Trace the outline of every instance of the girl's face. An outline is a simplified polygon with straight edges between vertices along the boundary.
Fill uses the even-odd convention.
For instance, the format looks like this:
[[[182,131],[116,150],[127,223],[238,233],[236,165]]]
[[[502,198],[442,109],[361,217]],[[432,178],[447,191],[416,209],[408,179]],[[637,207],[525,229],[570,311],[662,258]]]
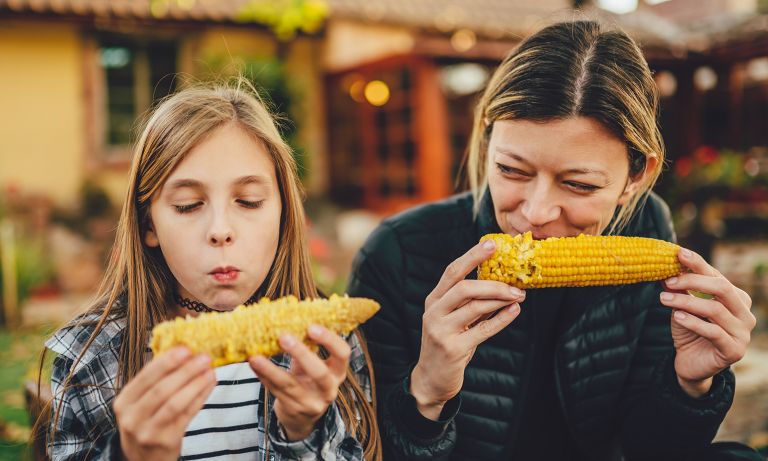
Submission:
[[[513,235],[530,231],[536,239],[558,236],[574,236],[580,233],[598,235],[607,227],[617,206],[629,200],[641,184],[643,174],[632,182],[629,177],[629,162],[626,144],[595,121],[585,116],[545,122],[536,122],[524,120],[502,120],[494,122],[488,149],[488,181],[498,224],[504,232]],[[656,158],[648,157],[645,171],[650,171],[655,166]]]
[[[217,129],[189,152],[173,171],[151,203],[150,212],[152,221],[150,230],[145,234],[145,243],[151,247],[159,247],[176,280],[180,296],[199,301],[216,310],[230,310],[248,299],[264,281],[275,257],[279,236],[281,212],[281,199],[273,163],[264,145],[253,138],[235,123],[229,123]]]

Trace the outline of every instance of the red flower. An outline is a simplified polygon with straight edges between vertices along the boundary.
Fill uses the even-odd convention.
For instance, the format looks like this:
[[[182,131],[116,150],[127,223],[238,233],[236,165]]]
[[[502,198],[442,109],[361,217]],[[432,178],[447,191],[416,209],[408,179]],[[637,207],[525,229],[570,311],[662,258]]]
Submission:
[[[710,146],[701,146],[696,149],[693,154],[696,160],[701,163],[706,165],[712,163],[717,160],[719,155],[716,149]]]
[[[310,238],[309,244],[310,254],[315,258],[319,260],[326,260],[330,255],[330,249],[328,243],[320,237],[314,236]]]
[[[683,157],[677,160],[676,160],[674,168],[677,176],[683,177],[687,177],[691,173],[692,169],[692,161],[690,157]]]

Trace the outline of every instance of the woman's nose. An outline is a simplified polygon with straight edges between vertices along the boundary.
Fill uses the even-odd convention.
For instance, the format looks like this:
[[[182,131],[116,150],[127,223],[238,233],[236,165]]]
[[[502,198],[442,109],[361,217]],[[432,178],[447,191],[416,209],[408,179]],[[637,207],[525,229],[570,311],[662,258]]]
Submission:
[[[531,226],[537,227],[542,226],[558,219],[561,213],[561,208],[553,198],[551,193],[543,188],[539,188],[532,191],[529,196],[524,202],[522,208],[522,214]]]

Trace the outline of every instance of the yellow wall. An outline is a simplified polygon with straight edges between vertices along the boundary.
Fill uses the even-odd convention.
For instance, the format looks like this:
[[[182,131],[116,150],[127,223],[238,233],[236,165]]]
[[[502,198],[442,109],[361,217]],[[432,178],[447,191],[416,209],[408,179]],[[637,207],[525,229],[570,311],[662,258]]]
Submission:
[[[291,116],[299,128],[297,139],[304,152],[308,157],[306,163],[309,173],[305,179],[305,185],[308,193],[314,195],[320,195],[328,191],[329,163],[327,148],[327,130],[326,107],[322,63],[322,43],[319,39],[307,38],[299,38],[292,42],[286,57],[286,71],[289,76],[291,86],[297,94],[293,103],[294,107]]]
[[[71,26],[47,23],[15,22],[0,22],[0,99],[2,106],[0,113],[0,186],[12,183],[27,191],[48,193],[58,204],[70,205],[76,197],[83,174],[84,137],[83,118],[81,45],[76,29]]]
[[[80,187],[84,178],[89,176],[107,190],[115,205],[121,205],[127,185],[128,168],[100,166],[85,160],[87,130],[84,126],[86,103],[83,97],[84,46],[76,25],[24,21],[0,21],[0,99],[3,109],[0,113],[0,187],[12,183],[26,191],[46,193],[64,207],[76,207]],[[310,192],[321,193],[326,189],[324,118],[320,38],[301,38],[283,46],[291,86],[297,88],[299,95],[296,99],[297,113],[292,116],[299,126],[299,142],[310,157],[311,174],[308,179]],[[236,63],[239,57],[275,56],[278,44],[270,32],[258,28],[226,27],[202,27],[181,40],[178,67],[182,75],[205,77],[211,66],[205,61],[217,56]]]

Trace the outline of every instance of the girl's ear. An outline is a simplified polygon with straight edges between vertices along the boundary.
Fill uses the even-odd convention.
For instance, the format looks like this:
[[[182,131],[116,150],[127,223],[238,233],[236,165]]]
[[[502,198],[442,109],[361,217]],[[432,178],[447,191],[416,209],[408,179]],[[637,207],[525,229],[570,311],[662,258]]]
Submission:
[[[656,168],[658,164],[658,157],[648,155],[650,156],[646,156],[645,168],[642,173],[634,177],[635,178],[630,177],[624,190],[620,196],[618,202],[619,205],[624,205],[630,200],[645,183]]]
[[[152,248],[159,247],[159,240],[155,231],[150,217],[148,220],[147,229],[144,236],[144,241],[147,246]]]

